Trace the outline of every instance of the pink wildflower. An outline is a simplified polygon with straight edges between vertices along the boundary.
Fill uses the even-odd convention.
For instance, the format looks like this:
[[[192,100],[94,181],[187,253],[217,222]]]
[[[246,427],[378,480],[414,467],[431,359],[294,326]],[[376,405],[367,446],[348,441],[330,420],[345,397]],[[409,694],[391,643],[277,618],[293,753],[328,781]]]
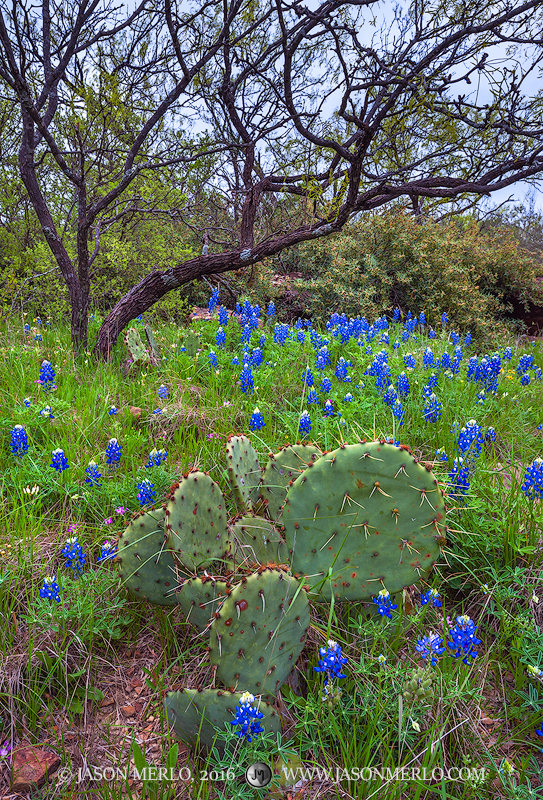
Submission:
[[[113,523],[113,519],[114,518],[110,517],[104,520],[105,525],[106,524],[111,524]]]

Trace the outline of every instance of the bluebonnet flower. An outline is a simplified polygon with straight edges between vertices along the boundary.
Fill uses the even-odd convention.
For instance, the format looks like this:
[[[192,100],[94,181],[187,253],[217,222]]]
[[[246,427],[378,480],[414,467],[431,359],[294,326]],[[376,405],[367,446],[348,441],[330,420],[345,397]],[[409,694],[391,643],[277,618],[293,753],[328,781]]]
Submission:
[[[153,410],[153,414],[158,415],[162,414],[162,409],[160,408],[156,408],[158,409]]]
[[[334,409],[332,401],[329,399],[325,402],[324,406],[323,411],[324,416],[333,416],[334,414]]]
[[[116,415],[118,412],[118,410],[116,406],[114,405],[112,405],[108,411],[108,414],[111,415]]]
[[[262,364],[264,355],[261,347],[256,347],[252,352],[250,361],[252,366],[256,368]]]
[[[234,733],[240,738],[245,737],[249,743],[254,738],[264,731],[258,720],[263,718],[263,713],[257,710],[253,705],[255,698],[250,692],[244,692],[237,703],[235,719],[231,721],[231,725],[238,726],[239,724],[242,728]]]
[[[318,396],[315,389],[311,388],[307,395],[306,399],[306,403],[309,404],[315,404],[319,405],[319,401]]]
[[[159,396],[161,399],[165,399],[168,395],[168,388],[163,384],[161,384],[157,392]]]
[[[251,369],[248,363],[244,363],[242,372],[240,373],[241,388],[244,393],[248,391],[252,391],[254,387],[254,381]]]
[[[398,349],[400,346],[400,344],[399,340],[396,339],[393,344],[393,349]]]
[[[45,391],[48,392],[52,391],[53,388],[56,388],[54,384],[55,376],[55,371],[52,365],[49,361],[45,360],[41,362],[40,370],[40,374],[39,376],[40,384]]]
[[[288,325],[277,323],[274,328],[274,342],[279,344],[283,346],[289,334],[289,330]]]
[[[344,402],[351,402],[353,401],[353,397],[351,393],[349,392],[343,397]]]
[[[442,412],[442,405],[437,399],[436,395],[433,392],[428,399],[425,405],[424,410],[424,416],[427,421],[436,422],[441,418]]]
[[[441,323],[443,328],[445,328],[447,323],[448,317],[448,316],[446,312],[443,312],[441,318]]]
[[[212,291],[211,297],[208,302],[208,310],[210,314],[213,313],[217,304],[219,295],[219,289],[215,287]]]
[[[121,453],[121,448],[117,438],[113,438],[109,440],[105,453],[106,457],[106,462],[112,469],[118,467],[120,463]]]
[[[252,414],[249,426],[251,430],[255,430],[260,431],[266,424],[264,420],[263,416],[256,406]]]
[[[50,406],[45,406],[44,409],[43,409],[39,412],[40,416],[49,417],[50,419],[54,419]]]
[[[50,576],[43,579],[43,584],[39,594],[41,598],[53,600],[57,601],[59,603],[61,602],[60,595],[60,588],[57,581],[56,576]]]
[[[228,309],[223,305],[221,305],[218,310],[219,323],[221,327],[227,326],[229,317],[228,314]]]
[[[393,385],[389,385],[386,392],[383,396],[383,400],[387,405],[392,406],[397,399],[397,393]]]
[[[324,684],[325,688],[325,695],[328,694],[327,684],[335,679],[343,679],[347,676],[341,672],[342,667],[347,663],[348,659],[342,656],[342,646],[333,640],[328,640],[326,649],[325,647],[319,648],[319,652],[320,658],[318,662],[318,666],[314,667],[315,672],[326,673]]]
[[[463,655],[462,661],[468,665],[468,656],[475,659],[478,652],[474,650],[474,646],[482,642],[475,637],[476,630],[476,626],[469,616],[465,615],[456,617],[456,625],[449,631],[452,641],[447,643],[451,650],[451,654],[454,658],[458,658]]]
[[[458,333],[454,331],[453,330],[450,334],[451,341],[454,346],[458,345],[460,341],[460,337]]]
[[[296,335],[296,339],[298,343],[302,343],[302,345],[305,341],[305,332],[302,330],[298,330]]]
[[[410,392],[410,386],[408,377],[404,371],[398,377],[396,385],[398,394],[402,397],[406,397]]]
[[[464,459],[460,457],[454,459],[453,466],[449,474],[449,494],[452,498],[459,499],[469,491],[470,486],[469,465],[464,463]]]
[[[29,324],[27,322],[24,326],[24,330],[26,333],[30,333],[31,329]]]
[[[484,389],[477,394],[476,399],[476,404],[482,405],[484,403],[485,397],[485,393]]]
[[[397,307],[395,307],[393,312],[392,321],[393,323],[397,323],[399,320],[400,313],[400,309]]]
[[[472,336],[470,331],[469,330],[466,334],[464,343],[466,347],[467,346],[470,345],[472,341]]]
[[[542,678],[543,676],[543,670],[542,670],[538,667],[536,667],[532,665],[528,665],[527,667],[527,671],[530,677],[537,678]]]
[[[69,467],[68,462],[63,450],[60,448],[56,448],[52,453],[52,461],[50,465],[51,467],[60,472],[64,470]]]
[[[420,312],[418,320],[418,325],[421,326],[422,326],[426,324],[426,319],[425,314],[424,312]]]
[[[529,498],[536,497],[543,498],[543,460],[541,457],[537,457],[526,470],[523,484],[521,488],[524,494]]]
[[[85,470],[86,475],[85,482],[93,486],[101,487],[101,483],[100,479],[102,476],[98,469],[96,462],[91,460]]]
[[[23,403],[28,409],[31,405],[31,401],[29,397],[23,399]]]
[[[60,554],[66,559],[66,566],[74,571],[74,574],[80,575],[84,568],[86,560],[86,556],[83,551],[82,545],[78,542],[77,537],[72,537],[67,540],[65,545]]]
[[[426,368],[432,367],[434,363],[434,354],[430,347],[426,347],[423,354],[423,366]]]
[[[302,383],[309,387],[313,386],[314,382],[314,376],[308,366],[302,373],[301,379]]]
[[[440,607],[443,605],[439,599],[439,592],[435,589],[430,589],[424,594],[421,593],[421,605],[425,605],[430,603],[436,607]]]
[[[243,329],[241,334],[241,338],[240,340],[242,344],[248,344],[250,341],[253,328],[249,325],[245,325]]]
[[[524,375],[523,373],[520,380],[521,384],[521,385],[526,386],[530,384],[531,378],[529,374],[528,373],[524,373]]]
[[[231,365],[239,365],[239,358],[236,356],[235,356],[232,358]]]
[[[381,616],[386,616],[392,619],[392,614],[391,612],[397,608],[397,604],[392,604],[391,600],[391,596],[388,590],[384,589],[379,592],[377,597],[372,597],[372,602],[378,605],[378,611]]]
[[[508,346],[504,349],[503,356],[510,361],[512,358],[512,348]]]
[[[336,377],[341,381],[345,381],[347,375],[347,371],[348,367],[344,357],[340,357],[340,358],[336,366],[335,373]]]
[[[43,338],[41,334],[39,333],[37,333],[34,338],[34,340],[39,342],[43,341]]]
[[[428,332],[428,336],[430,339],[434,339],[436,338],[436,334],[434,330],[431,327],[430,330]]]
[[[321,382],[320,391],[322,393],[328,393],[331,389],[332,387],[329,378],[325,377],[324,377]]]
[[[299,423],[299,433],[306,434],[311,430],[311,425],[312,425],[310,416],[307,410],[304,410],[301,415]]]
[[[431,662],[434,666],[437,662],[437,656],[441,655],[445,650],[442,637],[435,633],[432,632],[418,640],[415,646],[415,650],[420,653],[424,660],[431,653]]]
[[[220,349],[224,347],[226,338],[225,332],[222,326],[219,326],[219,327],[216,334],[216,346]]]
[[[535,371],[534,375],[534,379],[538,381],[539,381],[543,380],[543,371],[542,369],[538,367]]]
[[[100,556],[97,560],[97,563],[113,559],[117,554],[117,545],[107,539],[100,547]]]
[[[215,352],[211,350],[208,355],[208,361],[211,367],[215,369],[219,368],[218,367],[217,357]]]
[[[410,334],[409,330],[403,330],[402,335],[402,342],[408,342],[410,338]]]
[[[275,315],[275,304],[271,301],[270,301],[267,308],[267,315],[270,319],[271,318]]]
[[[414,357],[413,354],[409,353],[403,357],[404,364],[406,368],[414,369],[416,366],[416,362]]]
[[[147,479],[145,479],[137,484],[138,492],[136,496],[141,506],[153,502],[156,494],[154,490],[154,484]]]
[[[400,400],[396,399],[392,406],[392,411],[394,416],[400,421],[400,425],[404,424],[403,423],[403,419],[405,412],[405,410]]]
[[[493,427],[489,427],[486,432],[484,436],[485,441],[491,441],[495,442],[496,440],[496,432],[494,428]]]
[[[448,457],[445,450],[443,448],[439,448],[436,452],[436,456],[439,460],[444,461],[448,461]]]
[[[17,457],[22,458],[28,451],[28,436],[25,428],[21,425],[17,423],[11,431],[11,453]]]
[[[168,455],[168,452],[163,449],[159,449],[153,448],[150,452],[148,457],[148,461],[144,468],[151,468],[160,465],[165,462]]]

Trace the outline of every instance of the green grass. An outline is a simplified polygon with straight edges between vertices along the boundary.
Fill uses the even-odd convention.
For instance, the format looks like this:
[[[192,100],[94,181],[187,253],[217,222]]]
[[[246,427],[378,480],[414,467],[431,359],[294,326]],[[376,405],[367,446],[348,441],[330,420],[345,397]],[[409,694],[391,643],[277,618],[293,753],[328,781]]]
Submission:
[[[23,333],[23,324],[10,320],[0,327],[0,511],[0,742],[41,744],[59,753],[63,768],[115,768],[127,776],[92,780],[87,770],[77,791],[86,796],[112,800],[123,797],[212,799],[286,796],[277,785],[271,791],[250,789],[241,779],[247,765],[259,760],[305,770],[297,797],[357,798],[526,798],[540,796],[543,740],[533,733],[543,720],[543,688],[526,670],[529,665],[543,668],[542,502],[528,499],[521,490],[525,469],[542,451],[543,383],[521,385],[515,371],[521,353],[528,352],[543,367],[542,345],[515,347],[499,378],[498,392],[477,404],[478,385],[466,380],[466,362],[476,347],[467,346],[459,375],[440,374],[436,393],[444,408],[438,423],[425,422],[423,388],[431,371],[422,369],[422,351],[429,345],[437,356],[453,348],[443,335],[432,341],[423,334],[396,349],[373,342],[373,355],[353,339],[345,345],[325,331],[333,364],[324,371],[333,384],[328,396],[342,416],[323,417],[322,406],[307,406],[300,377],[306,365],[313,369],[314,353],[309,341],[275,345],[270,326],[252,332],[251,347],[265,334],[264,363],[253,370],[255,390],[244,395],[238,384],[241,367],[229,363],[242,353],[239,324],[229,321],[225,350],[213,346],[218,321],[196,323],[202,349],[193,359],[181,350],[183,331],[168,324],[153,324],[163,357],[157,366],[125,368],[126,348],[119,343],[108,365],[87,356],[74,363],[67,327],[45,326],[39,344]],[[282,695],[283,734],[245,743],[228,732],[225,755],[196,753],[173,741],[163,714],[163,694],[174,687],[215,685],[203,642],[177,608],[160,608],[132,599],[121,586],[112,562],[97,563],[100,543],[122,532],[131,513],[139,508],[136,484],[148,476],[154,484],[158,503],[181,475],[194,467],[205,469],[225,492],[230,516],[237,511],[228,489],[224,449],[229,434],[247,433],[263,465],[269,453],[299,439],[298,420],[306,407],[313,418],[309,440],[328,450],[343,443],[394,436],[429,463],[445,490],[458,431],[469,419],[496,430],[496,442],[484,444],[465,503],[448,498],[448,538],[439,561],[424,586],[439,589],[443,608],[420,606],[420,586],[404,590],[393,620],[369,613],[362,603],[315,604],[308,642]],[[469,667],[445,654],[432,669],[431,696],[411,704],[402,698],[403,686],[420,662],[415,641],[432,630],[445,636],[459,614],[468,614],[477,623],[478,657]],[[365,371],[382,346],[389,351],[392,381],[404,369],[403,356],[411,351],[417,359],[401,428]],[[339,642],[348,658],[340,693],[323,701],[323,677],[314,671],[319,649],[329,637]],[[87,568],[79,581],[69,574],[59,553],[74,525],[87,556]],[[133,769],[154,765],[191,770],[192,780],[133,782]],[[29,451],[21,460],[11,456],[9,431],[18,423],[28,432]],[[36,384],[42,359],[50,359],[56,371],[57,390],[48,395]],[[33,794],[37,797],[74,797],[74,786],[58,777]],[[59,605],[38,596],[44,577],[54,574],[60,579],[63,601]],[[104,460],[107,442],[115,436],[122,447],[120,468],[110,474]],[[352,383],[340,383],[333,375],[340,354],[351,362]],[[153,446],[169,451],[165,465],[151,469],[142,468]],[[88,461],[95,460],[103,477],[100,489],[84,483]],[[60,474],[50,467],[52,450],[62,447],[71,466]],[[256,405],[267,423],[261,431],[249,432],[249,420]],[[209,369],[208,349],[216,349],[219,370]],[[9,770],[4,770],[0,794],[9,793]],[[449,464],[435,458],[438,447],[449,453]],[[170,390],[163,401],[156,392],[162,383]],[[54,419],[38,414],[50,404]],[[390,332],[391,344],[402,329],[396,325]],[[480,782],[472,769],[487,770]],[[112,403],[119,409],[115,417],[107,413]],[[355,400],[342,400],[349,390]]]

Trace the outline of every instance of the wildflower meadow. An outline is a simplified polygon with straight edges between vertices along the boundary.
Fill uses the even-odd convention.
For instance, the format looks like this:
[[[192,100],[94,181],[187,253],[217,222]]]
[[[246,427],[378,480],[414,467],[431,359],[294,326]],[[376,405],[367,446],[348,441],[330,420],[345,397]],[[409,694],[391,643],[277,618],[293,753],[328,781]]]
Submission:
[[[244,299],[228,312],[218,287],[209,297],[209,315],[185,328],[150,317],[130,325],[142,333],[148,321],[156,339],[155,357],[129,362],[121,340],[107,363],[87,353],[74,361],[68,328],[43,316],[0,323],[2,406],[0,584],[0,795],[51,798],[316,798],[409,798],[541,798],[543,739],[543,354],[540,340],[497,337],[491,347],[457,328],[444,309],[393,310],[374,320],[334,313],[320,327],[303,317],[290,325],[277,319],[274,303],[262,308]]]

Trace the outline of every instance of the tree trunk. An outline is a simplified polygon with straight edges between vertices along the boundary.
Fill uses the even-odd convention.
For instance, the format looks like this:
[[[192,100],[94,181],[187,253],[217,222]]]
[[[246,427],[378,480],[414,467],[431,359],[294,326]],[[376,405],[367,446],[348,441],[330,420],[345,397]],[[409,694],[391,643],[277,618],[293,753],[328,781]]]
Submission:
[[[143,313],[168,292],[204,275],[217,274],[242,268],[254,264],[295,244],[340,230],[342,226],[335,223],[312,228],[305,226],[273,240],[264,241],[252,249],[238,250],[220,254],[201,255],[164,272],[156,270],[144,278],[123,297],[109,313],[99,330],[93,352],[103,359],[108,359],[120,333],[132,319]]]

